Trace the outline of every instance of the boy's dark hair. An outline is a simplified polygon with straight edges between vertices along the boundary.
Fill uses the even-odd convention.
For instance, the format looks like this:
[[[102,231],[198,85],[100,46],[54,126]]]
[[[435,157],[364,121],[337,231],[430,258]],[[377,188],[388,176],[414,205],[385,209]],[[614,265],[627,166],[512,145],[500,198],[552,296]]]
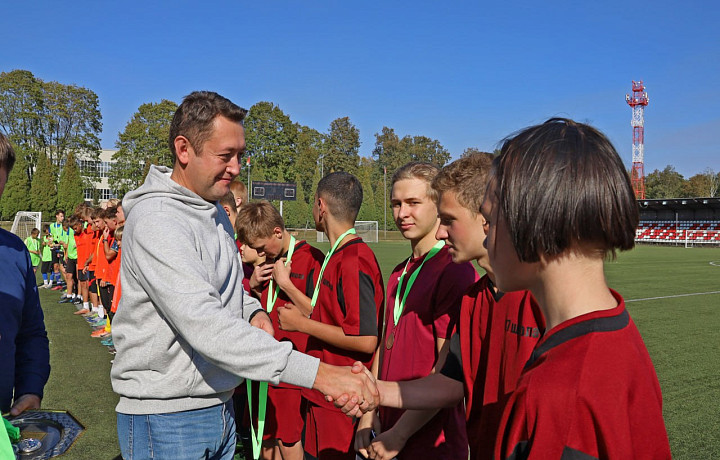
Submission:
[[[432,182],[432,187],[438,196],[450,191],[455,193],[458,203],[469,210],[475,215],[479,213],[491,168],[492,162],[492,154],[482,153],[469,153],[441,169]]]
[[[551,118],[542,124],[526,128],[504,142],[500,154],[493,163],[493,174],[499,207],[507,224],[511,240],[520,260],[524,262],[538,262],[541,254],[558,255],[577,244],[590,243],[598,249],[615,256],[615,249],[626,250],[633,248],[635,232],[639,219],[639,212],[630,180],[622,161],[609,140],[598,130],[588,125],[561,118]]]
[[[98,207],[94,207],[91,209],[90,216],[92,220],[94,220],[99,218],[102,219],[104,215],[104,211],[102,208]]]
[[[43,233],[51,231],[50,230],[50,226],[49,224],[45,224],[44,226],[43,224]]]
[[[65,215],[65,211],[62,209],[57,209],[54,215],[57,216],[60,214],[61,214]]]
[[[362,203],[363,199],[363,194],[362,187],[358,179],[353,175],[343,171],[330,173],[320,180],[318,184],[316,193],[317,197],[322,198],[327,202],[329,212],[337,219],[344,222],[354,223]]]
[[[16,159],[16,155],[12,146],[7,138],[0,132],[0,167],[4,167],[8,176],[14,166]]]
[[[205,141],[212,135],[214,121],[217,116],[221,115],[237,123],[242,124],[247,111],[232,102],[228,99],[214,92],[204,91],[195,91],[186,96],[174,114],[169,131],[169,146],[174,158],[176,154],[174,140],[181,135],[187,138],[198,156],[201,155]]]
[[[80,217],[74,214],[75,215],[72,215],[63,222],[67,222],[69,227],[74,227],[74,226],[82,223],[83,222]]]
[[[269,201],[264,200],[246,204],[241,207],[236,220],[236,230],[239,240],[246,243],[255,242],[257,239],[271,237],[275,228],[285,229],[283,218],[275,207]]]
[[[222,206],[227,206],[233,208],[231,209],[235,209],[235,200],[234,196],[232,192],[228,192],[228,193],[221,197],[218,201],[218,203]]]
[[[433,164],[425,162],[410,162],[401,167],[394,172],[391,181],[391,186],[401,180],[417,179],[424,180],[427,184],[427,195],[435,202],[437,202],[437,193],[431,186],[431,184],[438,173],[440,168]]]
[[[102,217],[104,219],[112,219],[116,218],[117,214],[117,207],[112,206],[108,206],[104,211]]]
[[[38,228],[33,228],[31,231],[31,235],[39,235],[40,232]]]

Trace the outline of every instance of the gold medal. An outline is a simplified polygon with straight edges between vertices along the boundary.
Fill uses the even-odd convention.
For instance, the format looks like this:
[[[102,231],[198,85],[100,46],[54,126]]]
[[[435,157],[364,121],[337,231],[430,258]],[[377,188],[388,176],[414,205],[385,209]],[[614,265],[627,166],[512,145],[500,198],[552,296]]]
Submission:
[[[388,335],[386,339],[386,347],[388,350],[391,349],[394,343],[394,331],[391,331]]]

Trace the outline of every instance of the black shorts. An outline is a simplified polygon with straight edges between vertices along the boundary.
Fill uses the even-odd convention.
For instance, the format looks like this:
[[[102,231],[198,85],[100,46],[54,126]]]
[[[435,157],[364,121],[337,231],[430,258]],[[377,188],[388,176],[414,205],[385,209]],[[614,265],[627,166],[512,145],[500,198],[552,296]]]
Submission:
[[[42,261],[41,264],[41,273],[50,273],[52,270],[53,261]]]
[[[62,251],[53,249],[52,252],[52,260],[53,264],[62,264],[64,259],[64,252]]]
[[[78,281],[82,282],[87,281],[91,278],[89,276],[91,272],[83,272],[82,268],[78,266],[77,275]]]
[[[72,276],[75,281],[77,278],[76,271],[77,263],[77,259],[69,259],[69,258],[65,261],[64,265],[66,273]]]
[[[94,271],[88,271],[87,275],[88,277],[88,281],[90,281],[89,290],[90,293],[98,294],[98,281],[99,280],[95,279],[95,275]]]

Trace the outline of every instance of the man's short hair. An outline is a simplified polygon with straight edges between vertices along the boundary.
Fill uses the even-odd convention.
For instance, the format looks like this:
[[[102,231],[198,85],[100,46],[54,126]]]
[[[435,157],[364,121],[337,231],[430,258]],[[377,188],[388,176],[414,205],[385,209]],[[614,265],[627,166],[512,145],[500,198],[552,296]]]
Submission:
[[[493,180],[496,185],[499,207],[508,225],[511,240],[520,260],[524,262],[538,262],[541,254],[552,256],[560,254],[578,244],[589,243],[605,253],[631,249],[634,245],[635,230],[639,220],[639,212],[629,176],[622,161],[610,141],[598,130],[588,125],[561,118],[551,118],[542,124],[526,128],[504,141],[500,154],[493,163]]]
[[[230,190],[235,198],[241,198],[242,206],[248,202],[248,193],[246,185],[240,180],[239,181],[237,178],[230,183]]]
[[[275,228],[285,229],[283,218],[275,207],[269,201],[263,200],[243,205],[239,211],[236,221],[236,230],[239,240],[245,243],[253,242],[259,239],[272,236]]]
[[[394,172],[391,181],[391,186],[401,180],[419,179],[425,181],[427,184],[427,196],[437,203],[437,192],[430,186],[440,170],[436,165],[425,162],[410,162],[401,167]]]
[[[458,203],[469,210],[475,215],[479,213],[487,185],[487,179],[491,169],[492,161],[492,155],[485,153],[470,153],[442,168],[432,182],[432,187],[438,196],[446,192],[455,192]]]
[[[316,193],[318,198],[323,198],[326,202],[330,213],[338,220],[349,223],[354,223],[363,201],[363,194],[362,187],[358,179],[351,174],[343,171],[337,171],[329,174],[320,180],[318,184]]]
[[[204,91],[195,91],[186,96],[174,114],[169,131],[169,146],[174,158],[176,154],[174,141],[179,136],[185,136],[199,156],[202,152],[204,144],[212,134],[214,121],[217,116],[221,115],[237,123],[242,124],[247,111],[232,102],[228,99],[214,92]]]
[[[65,211],[62,209],[58,209],[56,210],[54,215],[57,216],[60,214],[61,214],[65,215]]]
[[[8,177],[14,165],[16,160],[16,156],[13,148],[11,144],[7,138],[0,132],[0,167],[5,169]]]

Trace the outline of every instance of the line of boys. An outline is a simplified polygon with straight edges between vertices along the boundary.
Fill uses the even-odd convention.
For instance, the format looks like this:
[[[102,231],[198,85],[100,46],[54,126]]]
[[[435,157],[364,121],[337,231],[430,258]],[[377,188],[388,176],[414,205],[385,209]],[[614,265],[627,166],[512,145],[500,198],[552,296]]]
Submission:
[[[94,328],[91,336],[104,338],[110,336],[110,324],[105,317],[111,318],[110,308],[113,303],[115,286],[119,284],[119,243],[115,237],[116,230],[125,222],[120,201],[109,202],[106,208],[95,208],[82,204],[77,207],[74,214],[65,220],[64,210],[57,210],[55,224],[45,225],[43,239],[39,241],[37,229],[33,229],[26,243],[32,257],[42,258],[41,270],[45,288],[52,288],[54,268],[56,260],[61,268],[57,273],[62,273],[66,289],[58,303],[72,303],[76,305],[76,315],[83,315]],[[103,341],[113,352],[111,337]],[[33,265],[37,266],[35,259],[32,259]],[[63,286],[56,281],[56,286]]]
[[[496,254],[492,266],[485,242],[490,217],[496,218],[499,211],[490,209],[498,183],[493,182],[486,196],[492,160],[483,154],[464,156],[433,178],[419,165],[407,165],[393,177],[392,205],[397,226],[411,244],[412,256],[395,268],[389,282],[385,322],[372,366],[380,389],[383,408],[364,414],[356,431],[355,450],[372,458],[466,458],[467,442],[457,433],[468,435],[471,458],[543,458],[553,452],[548,458],[670,458],[670,451],[662,417],[660,392],[653,366],[632,323],[614,320],[627,317],[621,297],[597,279],[593,280],[595,291],[611,292],[612,299],[604,309],[586,305],[578,317],[588,322],[558,321],[550,309],[541,307],[527,288],[535,288],[544,301],[548,294],[537,288],[538,281],[514,280],[517,273],[503,268],[504,284],[512,292],[505,293],[497,289],[493,265],[511,253]],[[534,385],[526,374],[543,364],[542,355],[561,345],[591,350],[596,361],[603,358],[603,348],[592,344],[616,340],[599,332],[622,334],[618,351],[628,347],[639,350],[617,381],[619,408],[601,404],[604,396],[591,395],[593,384],[579,380],[582,374],[571,363],[578,358],[569,351],[562,352],[571,371],[569,388],[555,392],[561,395],[583,393],[592,407],[575,407],[576,400],[526,401],[554,394],[546,384],[537,396],[531,389]],[[605,252],[633,247],[624,233],[631,234],[632,218],[619,215],[620,210],[632,216],[632,192],[617,170],[612,187],[622,188],[628,203],[600,211],[626,221],[627,225],[599,241],[596,233],[588,244],[597,245],[579,265],[601,267]],[[582,154],[594,157],[594,150],[612,152],[604,158],[591,158],[609,171],[618,163],[617,154],[607,140],[592,128],[566,120],[554,121],[527,130],[548,131],[563,122],[590,139]],[[289,303],[277,309],[276,329],[312,331],[306,309]],[[474,279],[464,280],[460,271],[445,277],[449,258],[460,265],[474,259],[487,274],[470,286],[456,308],[442,308],[453,304],[452,293],[462,292]],[[286,418],[285,407],[294,413],[292,419],[300,419],[295,404],[268,411],[270,447],[274,441],[284,458],[303,458],[300,449],[295,457],[283,450],[282,428],[271,425]],[[273,266],[256,269],[258,280],[286,280],[287,268],[282,257]],[[352,458],[352,450],[335,443],[335,449],[325,451],[308,444],[305,449],[319,458]],[[287,239],[285,229],[277,225],[264,240],[250,237],[250,245],[263,251],[267,244]],[[441,407],[457,407],[466,399],[466,429],[450,414],[437,414]],[[508,140],[496,165],[522,148]],[[252,225],[265,219],[259,215],[244,214],[238,225]],[[578,242],[569,237],[557,252],[576,252]],[[340,424],[320,433],[325,437],[342,439]],[[437,193],[439,223],[432,223],[432,192]],[[271,260],[288,252],[287,240],[279,251],[272,252]],[[597,362],[577,361],[581,369],[593,369]],[[316,442],[312,426],[306,435],[306,444]],[[547,427],[532,426],[534,417],[545,420]],[[595,385],[602,385],[603,374],[594,371]],[[646,416],[624,413],[626,409],[641,409]],[[608,204],[589,201],[589,208],[599,209]],[[266,306],[270,285],[260,292]],[[267,449],[263,458],[278,458],[272,449]],[[558,411],[536,409],[544,403]],[[583,227],[575,232],[592,234],[593,230]],[[601,185],[594,192],[601,197],[605,193]],[[358,414],[349,403],[343,410]],[[633,384],[621,380],[630,373]],[[387,407],[417,409],[402,412]],[[552,372],[568,371],[556,365]],[[270,402],[277,390],[270,387]],[[563,426],[583,422],[583,427]],[[314,419],[308,411],[308,424]],[[413,293],[416,279],[421,280]],[[551,330],[545,335],[546,322]]]

